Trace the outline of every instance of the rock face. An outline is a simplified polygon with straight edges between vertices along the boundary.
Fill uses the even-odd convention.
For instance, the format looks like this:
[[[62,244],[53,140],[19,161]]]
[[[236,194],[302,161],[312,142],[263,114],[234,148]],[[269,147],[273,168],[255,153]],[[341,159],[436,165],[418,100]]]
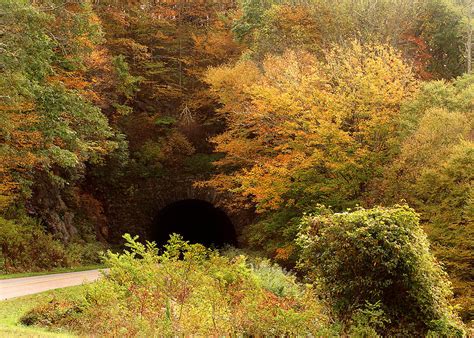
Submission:
[[[32,197],[27,203],[27,211],[34,216],[41,220],[55,237],[66,243],[70,241],[79,231],[77,226],[81,223],[86,224],[91,227],[89,231],[95,232],[96,239],[103,242],[107,241],[109,231],[107,218],[102,203],[91,194],[80,190],[80,187],[71,187],[57,183],[46,173],[39,173],[35,178]]]
[[[48,227],[53,234],[64,242],[68,242],[77,232],[77,228],[75,227],[73,222],[74,218],[74,212],[72,212],[65,200],[64,193],[57,184],[53,183],[46,173],[37,176],[36,182],[33,193],[33,211]]]

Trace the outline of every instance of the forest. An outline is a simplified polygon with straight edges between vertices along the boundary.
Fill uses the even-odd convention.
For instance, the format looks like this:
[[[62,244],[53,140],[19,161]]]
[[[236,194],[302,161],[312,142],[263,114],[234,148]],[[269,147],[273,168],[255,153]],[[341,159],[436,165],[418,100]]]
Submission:
[[[462,337],[474,334],[474,80],[472,61],[474,1],[470,0],[60,0],[0,0],[0,273],[6,275],[102,264],[110,269],[102,278],[67,295],[37,305],[21,317],[21,325],[91,336],[225,336],[390,336]]]

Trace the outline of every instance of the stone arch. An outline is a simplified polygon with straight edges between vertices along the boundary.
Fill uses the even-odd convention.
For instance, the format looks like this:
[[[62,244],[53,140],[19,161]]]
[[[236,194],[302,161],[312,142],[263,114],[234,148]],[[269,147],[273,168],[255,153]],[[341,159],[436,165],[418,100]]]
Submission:
[[[159,244],[164,244],[169,237],[170,232],[183,232],[184,237],[192,242],[199,242],[205,245],[221,246],[225,244],[229,244],[237,246],[242,242],[241,237],[243,228],[252,221],[254,214],[252,210],[232,210],[225,206],[223,202],[224,198],[212,189],[196,187],[185,184],[178,184],[157,196],[155,202],[154,213],[150,225],[147,238],[155,241]],[[187,212],[193,215],[188,217],[176,213],[177,223],[172,226],[170,218],[177,209],[184,213]],[[204,238],[192,231],[186,233],[184,229],[185,225],[191,227],[196,226],[201,228]],[[203,217],[209,217],[211,222],[205,223]],[[199,205],[204,210],[199,210]],[[194,221],[191,217],[195,217]]]

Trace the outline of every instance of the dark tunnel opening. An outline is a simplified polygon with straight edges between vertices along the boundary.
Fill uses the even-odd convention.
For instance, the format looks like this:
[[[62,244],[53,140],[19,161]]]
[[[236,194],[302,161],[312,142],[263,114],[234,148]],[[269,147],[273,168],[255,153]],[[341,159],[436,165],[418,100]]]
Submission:
[[[194,199],[188,199],[175,202],[162,209],[155,218],[153,226],[153,239],[157,244],[161,246],[166,243],[173,232],[182,235],[184,239],[192,243],[200,243],[208,247],[213,247],[220,248],[227,244],[235,246],[237,244],[236,233],[233,224],[225,212],[208,202]]]

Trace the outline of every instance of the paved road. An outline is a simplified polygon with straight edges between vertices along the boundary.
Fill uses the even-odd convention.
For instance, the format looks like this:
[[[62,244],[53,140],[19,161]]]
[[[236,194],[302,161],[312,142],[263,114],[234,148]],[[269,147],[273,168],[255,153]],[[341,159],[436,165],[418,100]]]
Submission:
[[[86,282],[91,282],[97,279],[101,276],[99,270],[89,270],[87,271],[74,272],[28,277],[0,280],[0,300],[3,300],[26,295],[33,294],[53,289],[79,285]]]

